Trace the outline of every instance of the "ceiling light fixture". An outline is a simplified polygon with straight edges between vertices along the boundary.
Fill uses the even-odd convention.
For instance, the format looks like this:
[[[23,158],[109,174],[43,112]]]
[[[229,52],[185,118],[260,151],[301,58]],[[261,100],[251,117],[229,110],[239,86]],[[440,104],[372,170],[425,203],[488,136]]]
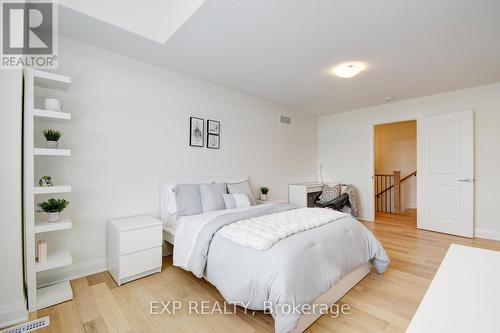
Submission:
[[[342,78],[351,78],[357,75],[362,71],[366,69],[366,65],[364,63],[358,62],[346,62],[348,63],[343,63],[333,68],[332,73]]]

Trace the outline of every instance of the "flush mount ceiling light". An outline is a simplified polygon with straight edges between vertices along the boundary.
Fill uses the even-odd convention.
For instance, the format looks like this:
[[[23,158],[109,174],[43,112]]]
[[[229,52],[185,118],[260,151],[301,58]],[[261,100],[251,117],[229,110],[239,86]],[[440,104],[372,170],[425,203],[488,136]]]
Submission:
[[[357,75],[362,71],[366,69],[366,65],[364,63],[358,62],[346,62],[348,63],[343,63],[333,68],[332,73],[337,76],[343,78],[351,78]]]

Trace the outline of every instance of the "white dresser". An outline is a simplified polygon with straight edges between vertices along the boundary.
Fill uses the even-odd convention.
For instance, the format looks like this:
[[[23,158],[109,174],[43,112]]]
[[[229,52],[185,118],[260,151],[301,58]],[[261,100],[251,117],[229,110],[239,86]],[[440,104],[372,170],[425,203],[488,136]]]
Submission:
[[[289,184],[289,204],[300,207],[314,207],[314,202],[316,198],[322,191],[323,185],[319,182],[306,182],[300,183]]]
[[[148,216],[139,216],[112,220],[108,222],[108,270],[115,280],[118,285],[161,271],[162,259],[162,222],[156,219]]]

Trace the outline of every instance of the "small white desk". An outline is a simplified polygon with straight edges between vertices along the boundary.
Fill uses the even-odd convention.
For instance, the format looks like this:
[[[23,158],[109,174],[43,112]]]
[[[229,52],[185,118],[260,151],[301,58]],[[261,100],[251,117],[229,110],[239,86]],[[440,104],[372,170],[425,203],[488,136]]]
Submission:
[[[461,333],[479,332],[484,333],[500,333],[500,252],[463,246],[452,244],[449,249],[406,332],[411,333],[442,333],[446,332]]]
[[[316,197],[321,193],[323,188],[323,184],[319,182],[307,182],[301,183],[289,184],[289,203],[296,206],[301,207],[313,207]]]

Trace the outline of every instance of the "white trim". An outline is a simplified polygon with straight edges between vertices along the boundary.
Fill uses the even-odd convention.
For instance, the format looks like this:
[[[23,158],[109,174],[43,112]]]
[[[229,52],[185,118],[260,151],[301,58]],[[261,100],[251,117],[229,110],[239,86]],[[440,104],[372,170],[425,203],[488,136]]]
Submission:
[[[0,305],[0,328],[2,328],[10,326],[24,322],[28,320],[28,313],[26,304],[24,300],[18,302],[2,305]]]
[[[72,264],[61,268],[39,273],[37,279],[38,287],[42,287],[61,282],[75,279],[83,277],[102,272],[107,270],[107,257],[99,258],[77,263]]]
[[[484,239],[500,241],[500,231],[496,230],[488,229],[480,229],[476,228],[474,231],[474,237],[476,238],[480,238]]]
[[[371,187],[370,194],[371,192],[370,201],[370,216],[371,216],[369,220],[374,221],[376,213],[375,208],[376,210],[374,197],[375,195],[375,176],[374,178],[375,170],[375,126],[386,124],[389,124],[407,121],[417,121],[417,129],[419,120],[423,117],[423,113],[415,113],[417,114],[403,115],[393,115],[384,119],[380,121],[374,121],[370,123],[370,129],[369,129],[372,133],[370,140],[370,157],[371,173],[369,176]],[[417,144],[418,146],[418,139]],[[418,193],[418,186],[417,191]],[[417,172],[418,175],[418,169]]]

